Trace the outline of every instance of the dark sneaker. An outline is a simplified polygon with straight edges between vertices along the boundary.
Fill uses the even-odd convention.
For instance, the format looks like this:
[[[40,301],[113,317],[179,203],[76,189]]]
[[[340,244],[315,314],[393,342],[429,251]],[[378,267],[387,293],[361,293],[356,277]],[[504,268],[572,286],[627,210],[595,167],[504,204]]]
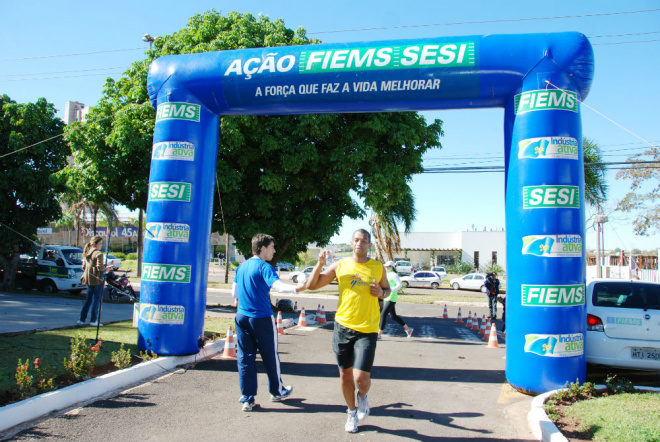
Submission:
[[[293,388],[292,386],[288,386],[284,389],[285,391],[279,395],[275,396],[276,395],[271,395],[271,401],[274,402],[278,402],[288,398],[292,393]]]
[[[347,414],[348,414],[345,426],[345,431],[350,433],[354,433],[358,431],[358,424],[357,409],[353,410],[347,410]]]
[[[360,422],[365,419],[369,416],[370,410],[368,399],[366,393],[363,399],[358,392],[357,397],[357,417]]]

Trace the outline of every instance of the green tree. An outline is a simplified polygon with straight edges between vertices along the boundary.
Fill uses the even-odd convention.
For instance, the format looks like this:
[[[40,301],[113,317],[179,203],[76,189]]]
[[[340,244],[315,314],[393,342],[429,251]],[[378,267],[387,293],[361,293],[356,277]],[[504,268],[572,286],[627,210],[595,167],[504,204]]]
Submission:
[[[660,169],[658,165],[660,161],[660,148],[652,147],[644,152],[632,156],[626,161],[630,164],[630,168],[622,169],[616,175],[617,179],[627,179],[632,181],[630,192],[617,204],[617,208],[623,212],[634,213],[635,217],[633,221],[634,232],[638,235],[648,235],[654,232],[660,232]],[[643,161],[653,161],[653,164],[641,163]]]
[[[63,121],[55,117],[55,107],[42,98],[33,103],[18,104],[6,95],[1,95],[0,100],[0,169],[2,176],[0,183],[0,245],[0,265],[4,272],[2,288],[7,289],[13,286],[13,281],[20,253],[28,251],[34,246],[37,228],[44,226],[60,217],[61,211],[55,196],[62,190],[52,175],[64,166],[69,149],[61,136],[64,125]]]
[[[369,223],[372,229],[372,242],[375,247],[375,255],[377,260],[383,262],[394,259],[394,254],[401,252],[400,238],[398,225],[403,224],[405,232],[409,232],[415,219],[414,198],[409,187],[404,188],[405,194],[398,205],[392,210],[385,212],[375,212],[370,219]]]
[[[584,162],[585,184],[585,201],[593,206],[601,205],[606,199],[608,187],[605,177],[605,167],[602,163],[602,157],[600,149],[597,143],[587,137],[583,137],[583,152]]]
[[[426,149],[440,146],[441,122],[437,120],[429,125],[417,113],[335,114],[288,116],[248,116],[222,117],[220,124],[220,138],[217,172],[227,231],[235,237],[238,249],[249,253],[251,237],[258,232],[266,232],[277,237],[277,259],[292,260],[312,242],[325,245],[340,227],[344,216],[359,218],[365,213],[349,192],[354,191],[367,207],[382,213],[396,212],[405,196],[411,176],[422,171],[421,158]],[[107,80],[102,101],[89,113],[90,124],[67,133],[78,167],[92,169],[78,174],[72,182],[84,182],[83,196],[94,192],[90,179],[101,189],[131,209],[146,207],[149,169],[155,113],[149,102],[146,84],[148,66],[153,59],[166,55],[260,47],[318,43],[306,37],[304,29],[293,30],[286,28],[282,20],[270,21],[269,17],[231,12],[224,16],[214,10],[190,18],[186,27],[171,35],[156,38],[147,60],[134,63],[117,82]],[[216,199],[214,209],[214,230],[222,230],[219,203]]]

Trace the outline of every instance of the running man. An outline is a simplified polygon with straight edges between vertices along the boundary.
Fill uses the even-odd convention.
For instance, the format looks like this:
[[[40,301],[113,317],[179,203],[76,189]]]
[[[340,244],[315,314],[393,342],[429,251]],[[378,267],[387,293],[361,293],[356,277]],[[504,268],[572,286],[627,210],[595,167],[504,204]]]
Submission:
[[[251,411],[255,406],[255,398],[257,391],[256,352],[259,351],[268,377],[271,400],[275,402],[288,398],[293,390],[291,386],[284,387],[281,379],[280,362],[277,351],[278,343],[277,325],[272,311],[269,293],[271,289],[280,293],[295,293],[303,290],[302,286],[296,287],[281,282],[273,266],[269,264],[276,252],[274,239],[271,235],[257,234],[252,239],[252,257],[241,264],[237,269],[232,289],[234,297],[239,301],[237,313],[235,319],[237,343],[237,358],[241,395],[242,411]]]
[[[370,411],[367,395],[371,385],[370,374],[375,355],[380,315],[378,301],[389,295],[390,290],[387,278],[382,264],[368,257],[368,251],[371,246],[370,235],[366,230],[361,229],[354,232],[351,242],[353,253],[352,257],[343,259],[334,263],[321,273],[329,251],[322,251],[317,263],[304,286],[305,289],[316,289],[327,285],[336,278],[339,285],[339,300],[335,320],[333,339],[333,347],[339,368],[341,389],[348,408],[345,431],[352,433],[357,432],[358,422],[366,418]]]

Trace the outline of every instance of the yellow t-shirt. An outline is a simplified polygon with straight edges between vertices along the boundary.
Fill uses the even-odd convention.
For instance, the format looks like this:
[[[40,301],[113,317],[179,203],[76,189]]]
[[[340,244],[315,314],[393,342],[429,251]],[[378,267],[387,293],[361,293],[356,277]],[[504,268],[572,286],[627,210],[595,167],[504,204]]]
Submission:
[[[343,326],[362,333],[375,333],[379,331],[380,312],[378,302],[378,298],[370,294],[370,284],[379,283],[383,273],[383,267],[381,263],[372,259],[363,264],[356,263],[352,258],[345,258],[339,262],[336,274],[339,286],[339,300],[335,320]]]

